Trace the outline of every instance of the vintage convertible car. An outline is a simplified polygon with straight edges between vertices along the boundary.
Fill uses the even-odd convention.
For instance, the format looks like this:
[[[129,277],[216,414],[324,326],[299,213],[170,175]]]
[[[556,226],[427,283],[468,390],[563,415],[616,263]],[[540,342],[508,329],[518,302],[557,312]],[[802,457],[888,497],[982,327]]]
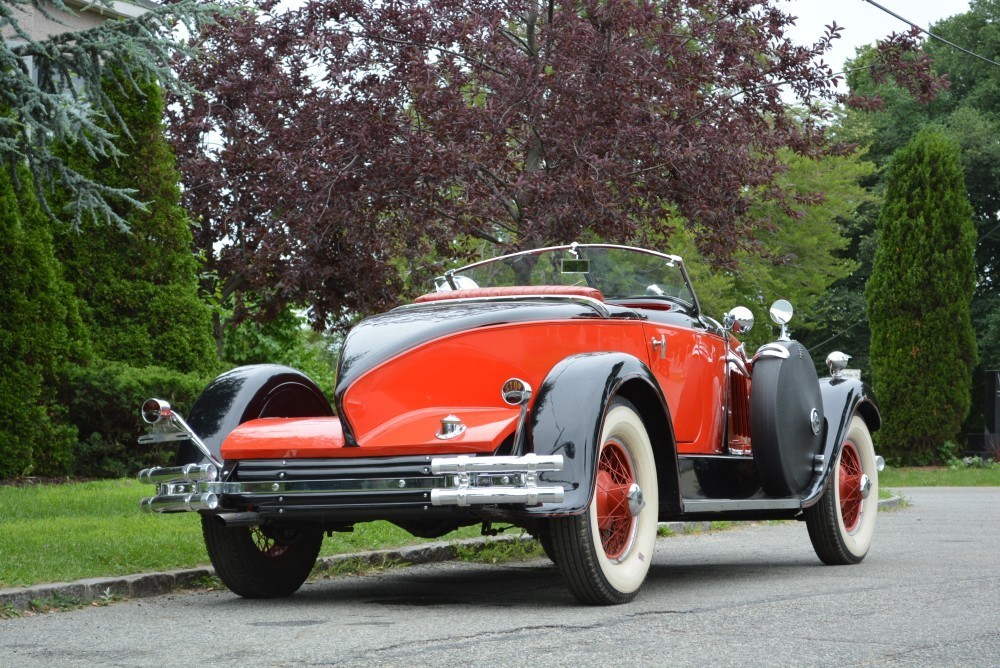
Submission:
[[[869,550],[875,525],[880,462],[869,434],[880,426],[879,410],[861,382],[841,374],[848,356],[833,352],[827,360],[832,377],[820,380],[808,351],[786,334],[792,306],[781,300],[770,310],[782,334],[750,356],[735,336],[754,324],[750,310],[736,306],[720,323],[703,314],[681,258],[636,248],[601,244],[569,244],[498,257],[445,273],[429,295],[356,324],[342,344],[333,407],[313,382],[292,368],[270,365],[240,367],[222,375],[206,388],[185,420],[164,401],[151,399],[142,406],[143,418],[154,426],[142,441],[178,440],[176,466],[143,470],[139,479],[157,485],[157,494],[140,502],[146,512],[199,511],[207,550],[221,580],[243,597],[277,597],[296,592],[313,568],[325,532],[348,531],[358,522],[385,519],[421,537],[438,537],[462,525],[506,523],[526,528],[540,541],[574,596],[586,603],[615,605],[635,597],[650,567],[659,521],[803,519],[817,555],[828,564],[859,563]]]

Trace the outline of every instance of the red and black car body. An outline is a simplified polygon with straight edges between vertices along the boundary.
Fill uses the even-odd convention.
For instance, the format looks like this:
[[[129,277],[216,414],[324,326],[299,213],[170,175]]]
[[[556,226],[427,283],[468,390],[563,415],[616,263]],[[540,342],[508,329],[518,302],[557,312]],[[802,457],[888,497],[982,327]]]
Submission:
[[[748,310],[736,308],[719,323],[703,314],[680,258],[635,248],[598,244],[572,244],[495,258],[448,273],[437,281],[437,290],[390,311],[361,321],[348,333],[341,351],[333,406],[313,382],[294,369],[270,364],[237,368],[209,384],[185,420],[162,401],[150,400],[142,411],[154,428],[144,440],[178,440],[176,466],[142,471],[140,478],[157,485],[156,495],[141,502],[145,511],[199,511],[209,554],[222,580],[237,594],[254,598],[294,593],[308,575],[325,532],[348,530],[359,521],[388,520],[419,536],[436,537],[467,524],[503,522],[524,527],[540,540],[578,600],[599,604],[620,603],[634,598],[648,570],[659,521],[805,519],[816,552],[827,564],[856,563],[867,554],[874,528],[879,460],[869,434],[880,426],[879,412],[862,382],[841,375],[847,356],[835,352],[828,361],[833,375],[820,381],[808,351],[785,334],[787,302],[772,311],[784,334],[750,356],[736,336],[753,324]]]

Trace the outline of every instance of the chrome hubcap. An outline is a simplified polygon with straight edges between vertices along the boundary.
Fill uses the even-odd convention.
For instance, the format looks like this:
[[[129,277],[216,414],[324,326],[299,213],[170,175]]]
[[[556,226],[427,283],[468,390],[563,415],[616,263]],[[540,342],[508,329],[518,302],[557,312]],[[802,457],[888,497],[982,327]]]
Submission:
[[[872,481],[866,474],[862,474],[860,481],[860,491],[862,499],[867,499],[871,491],[872,487]]]
[[[630,487],[627,495],[629,511],[632,516],[636,517],[644,507],[645,503],[641,489],[637,484],[633,483]]]

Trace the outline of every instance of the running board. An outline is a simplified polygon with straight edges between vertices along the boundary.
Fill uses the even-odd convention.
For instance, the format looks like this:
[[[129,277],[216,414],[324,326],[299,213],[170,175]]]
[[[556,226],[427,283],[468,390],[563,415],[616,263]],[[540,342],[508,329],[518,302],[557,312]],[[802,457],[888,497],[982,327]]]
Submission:
[[[742,514],[767,513],[774,512],[793,515],[803,507],[801,499],[793,497],[789,498],[741,499],[715,499],[683,500],[683,515],[704,514]]]

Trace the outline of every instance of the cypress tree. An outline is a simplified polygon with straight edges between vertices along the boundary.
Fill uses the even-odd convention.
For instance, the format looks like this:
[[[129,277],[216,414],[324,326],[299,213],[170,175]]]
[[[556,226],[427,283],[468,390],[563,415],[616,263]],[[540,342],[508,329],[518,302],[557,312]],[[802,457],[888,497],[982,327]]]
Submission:
[[[2,368],[0,377],[0,479],[30,474],[59,475],[71,472],[76,430],[68,424],[56,396],[65,365],[82,359],[87,354],[86,339],[81,326],[72,289],[65,281],[54,255],[52,236],[30,184],[30,175],[23,164],[17,170],[22,187],[16,195],[7,169],[0,164],[0,361]]]
[[[884,424],[877,441],[884,454],[902,463],[925,465],[949,456],[942,445],[956,438],[970,407],[971,372],[977,361],[976,342],[970,319],[970,302],[975,284],[975,235],[972,209],[968,201],[958,146],[937,129],[925,128],[893,156],[888,170],[885,201],[877,223],[877,243],[872,274],[865,292],[871,331],[871,356],[874,390],[882,408]]]
[[[117,212],[129,229],[98,223],[85,223],[76,230],[66,227],[58,234],[59,255],[82,303],[81,310],[97,357],[138,367],[156,365],[184,372],[215,372],[217,365],[209,306],[199,298],[197,282],[198,262],[192,252],[191,221],[179,204],[180,195],[174,155],[162,132],[163,99],[161,89],[153,83],[140,84],[141,96],[110,85],[107,91],[131,136],[118,136],[119,159],[92,158],[80,147],[67,150],[67,162],[90,179],[118,188],[135,189],[137,198],[145,203],[145,210],[119,202]]]

